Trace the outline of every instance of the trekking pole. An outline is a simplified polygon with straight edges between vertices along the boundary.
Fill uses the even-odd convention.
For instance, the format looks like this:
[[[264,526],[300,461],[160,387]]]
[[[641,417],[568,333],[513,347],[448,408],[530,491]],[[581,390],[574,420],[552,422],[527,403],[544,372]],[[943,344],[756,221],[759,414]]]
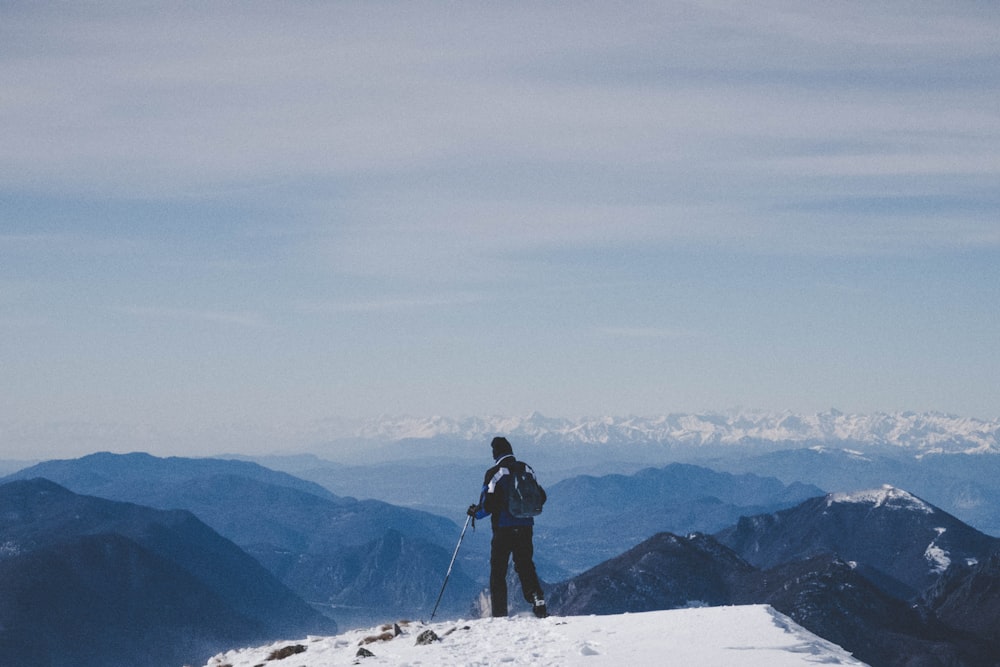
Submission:
[[[447,570],[441,590],[438,596],[430,617],[431,622],[432,621],[442,597],[449,578],[460,547],[469,524],[472,517],[468,515],[460,536]]]

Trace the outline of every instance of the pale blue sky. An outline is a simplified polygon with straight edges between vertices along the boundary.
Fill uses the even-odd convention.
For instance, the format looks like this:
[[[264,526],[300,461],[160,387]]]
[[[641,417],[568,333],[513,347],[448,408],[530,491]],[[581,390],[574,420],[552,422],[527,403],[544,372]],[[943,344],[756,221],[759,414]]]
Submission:
[[[459,416],[540,412],[554,416],[653,414],[748,408],[805,412],[935,410],[976,417],[1000,417],[1000,4],[971,2],[553,3],[418,2],[58,3],[0,2],[0,336],[0,458],[77,455],[96,448],[174,453],[291,450],[323,437],[326,420],[392,414]]]

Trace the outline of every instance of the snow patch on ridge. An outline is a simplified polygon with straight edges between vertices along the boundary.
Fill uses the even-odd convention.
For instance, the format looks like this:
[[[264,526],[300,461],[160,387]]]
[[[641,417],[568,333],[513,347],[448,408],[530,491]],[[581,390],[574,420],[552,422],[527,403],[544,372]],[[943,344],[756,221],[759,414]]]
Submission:
[[[944,573],[951,565],[950,553],[937,544],[937,540],[946,532],[945,528],[939,527],[935,529],[937,536],[928,546],[924,555],[931,565],[932,572],[939,574]]]
[[[17,556],[21,554],[21,548],[19,544],[13,541],[8,540],[0,544],[0,559]]]
[[[832,411],[808,415],[746,411],[730,413],[672,414],[649,417],[600,417],[573,419],[547,417],[536,412],[523,416],[498,416],[455,418],[436,416],[424,418],[408,416],[397,417],[385,416],[355,424],[347,437],[384,441],[449,437],[466,440],[482,440],[501,434],[523,441],[539,443],[555,441],[572,444],[659,444],[693,446],[744,445],[755,442],[795,444],[817,447],[827,444],[850,449],[853,456],[864,457],[858,446],[889,446],[913,450],[919,456],[934,454],[977,454],[1000,453],[1000,419],[980,420],[936,413],[849,414]]]
[[[889,485],[883,485],[882,489],[876,489],[850,493],[835,493],[827,495],[826,502],[828,507],[835,503],[858,504],[871,504],[873,508],[884,507],[891,509],[905,509],[917,511],[926,514],[933,514],[935,509],[915,496],[905,491]]]

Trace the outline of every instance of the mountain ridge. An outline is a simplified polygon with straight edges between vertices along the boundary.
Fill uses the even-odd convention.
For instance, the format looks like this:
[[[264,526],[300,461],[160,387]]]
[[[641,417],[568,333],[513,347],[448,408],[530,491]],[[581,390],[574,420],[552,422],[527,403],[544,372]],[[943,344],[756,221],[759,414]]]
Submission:
[[[575,419],[549,417],[536,412],[523,416],[432,417],[386,416],[355,423],[349,427],[349,439],[383,442],[445,438],[464,441],[487,441],[498,433],[530,444],[653,444],[696,447],[733,446],[761,443],[824,445],[888,446],[915,451],[917,455],[1000,453],[1000,418],[987,420],[933,412],[909,412],[854,414],[831,410],[813,414],[799,414],[788,412],[739,411],[727,413],[675,413],[657,416],[606,416]]]
[[[234,641],[262,640],[292,633],[335,631],[337,624],[310,607],[244,551],[185,510],[163,510],[79,494],[42,477],[0,484],[0,532],[4,539],[0,554],[0,651],[5,665],[114,667],[135,664],[170,665]]]
[[[886,485],[881,488],[855,493],[835,493],[807,500],[792,508],[768,514],[744,517],[735,525],[717,533],[713,536],[754,566],[766,569],[828,553],[859,564],[860,571],[869,579],[891,594],[904,600],[912,598],[933,584],[953,564],[979,562],[1000,549],[1000,538],[985,535],[946,512],[901,489]]]
[[[855,493],[833,493],[807,500],[788,510],[742,518],[737,525],[713,535],[660,533],[581,574],[549,586],[546,593],[551,614],[610,614],[707,605],[767,604],[875,667],[922,665],[994,667],[997,653],[995,612],[1000,601],[995,589],[1000,568],[1000,539],[983,535],[936,507],[902,489],[887,486]]]
[[[439,583],[439,572],[445,569],[458,526],[450,519],[376,500],[337,495],[318,485],[250,462],[216,459],[161,458],[141,453],[122,455],[102,453],[71,460],[44,462],[0,480],[0,485],[41,477],[79,494],[160,509],[185,510],[232,542],[311,605],[325,613],[336,613],[337,623],[369,622],[368,611],[358,604],[354,578],[370,577],[374,565],[363,558],[366,545],[386,545],[385,536],[392,534],[398,542],[405,538],[405,547],[383,548],[378,565],[409,573],[404,580],[412,597],[404,602],[391,596],[392,581],[370,587],[371,597],[386,605],[395,600],[395,608],[380,607],[382,613],[411,613],[415,607],[431,609]],[[442,599],[442,611],[464,604],[454,595],[462,589],[464,578],[458,562],[452,591]],[[360,560],[354,569],[338,565],[339,560]],[[413,571],[414,563],[424,564],[423,571]]]

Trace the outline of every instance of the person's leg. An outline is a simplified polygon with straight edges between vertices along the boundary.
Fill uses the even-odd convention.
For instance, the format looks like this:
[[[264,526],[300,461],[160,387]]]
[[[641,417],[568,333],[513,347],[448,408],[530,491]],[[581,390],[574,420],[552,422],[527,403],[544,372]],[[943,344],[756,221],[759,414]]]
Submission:
[[[515,527],[512,547],[514,566],[520,581],[524,598],[528,603],[533,605],[536,615],[544,617],[546,613],[544,598],[544,593],[541,587],[533,561],[533,527]]]
[[[494,530],[491,544],[490,573],[491,610],[493,617],[506,617],[508,612],[507,586],[506,579],[512,546],[511,539],[511,528],[498,528]]]

